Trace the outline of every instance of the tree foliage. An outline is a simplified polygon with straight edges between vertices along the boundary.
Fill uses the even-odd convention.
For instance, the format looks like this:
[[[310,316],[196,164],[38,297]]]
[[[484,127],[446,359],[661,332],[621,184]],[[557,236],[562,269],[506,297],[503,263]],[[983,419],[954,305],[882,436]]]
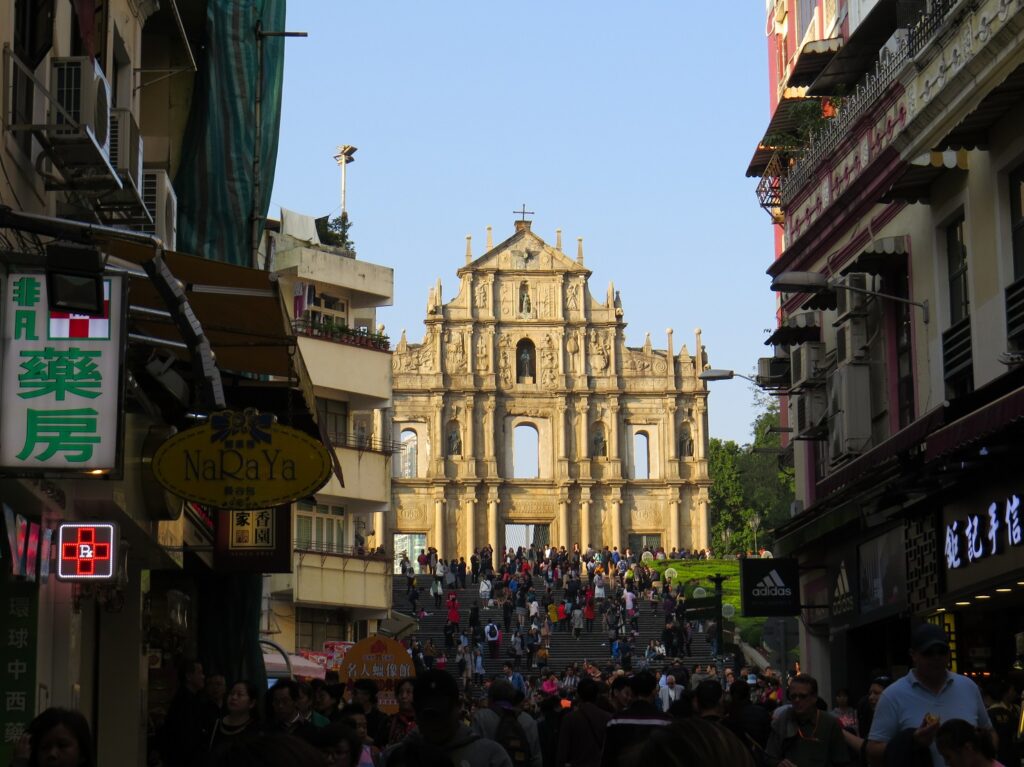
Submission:
[[[346,212],[332,219],[327,216],[315,220],[318,237],[322,244],[341,248],[349,252],[354,256],[356,251],[350,235],[352,223]]]
[[[752,443],[740,446],[732,442],[712,438],[709,443],[708,468],[712,484],[709,495],[711,534],[711,545],[716,552],[730,553],[755,549],[755,520],[757,546],[771,546],[772,530],[789,518],[790,505],[794,496],[794,483],[792,473],[780,467],[777,452],[781,445],[781,436],[777,429],[780,420],[778,401],[772,398],[760,398],[759,403],[762,409],[752,425]]]

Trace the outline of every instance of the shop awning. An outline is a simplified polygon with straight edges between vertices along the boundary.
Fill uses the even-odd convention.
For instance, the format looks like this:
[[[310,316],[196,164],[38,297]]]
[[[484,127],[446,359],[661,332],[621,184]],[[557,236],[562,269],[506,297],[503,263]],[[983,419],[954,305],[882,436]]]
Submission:
[[[972,111],[936,145],[938,150],[957,149],[988,149],[988,135],[990,128],[1024,97],[1024,65],[1020,65],[999,85],[990,91]]]
[[[746,171],[746,177],[761,177],[770,162],[773,155],[779,150],[775,147],[759,144],[750,162]]]
[[[288,655],[292,673],[296,677],[319,679],[325,679],[326,671],[324,667],[313,661],[298,655]],[[287,678],[288,674],[288,668],[283,656],[278,652],[263,654],[264,665],[268,677]]]
[[[968,156],[965,150],[945,150],[925,153],[908,164],[903,172],[893,181],[892,186],[882,195],[881,202],[903,201],[910,203],[925,202],[929,200],[932,186],[939,177],[948,172],[968,169]]]
[[[798,87],[796,88],[786,88],[775,109],[765,133],[765,138],[775,135],[791,133],[802,125],[805,119],[809,106],[816,108],[820,107],[820,98],[807,96],[807,88]],[[768,145],[772,143],[763,139],[759,145]]]
[[[839,272],[844,275],[854,272],[859,272],[877,275],[883,273],[897,261],[897,257],[905,256],[909,253],[910,239],[908,235],[900,235],[876,239],[870,243],[848,264]]]
[[[931,410],[870,450],[818,482],[816,488],[816,497],[824,498],[842,488],[862,479],[893,458],[904,454],[927,439],[931,448],[930,435],[942,426],[946,413],[946,408],[941,406]]]
[[[808,95],[821,96],[836,95],[839,90],[849,91],[873,68],[881,49],[897,29],[897,13],[898,3],[894,0],[879,0],[852,32],[839,51],[834,54],[809,87]]]
[[[287,325],[276,283],[269,272],[214,261],[171,251],[164,251],[163,256],[170,271],[183,285],[189,301],[216,355],[218,367],[223,371],[292,378],[291,351],[296,343]],[[153,247],[138,243],[111,239],[102,241],[103,249],[113,256],[140,266],[154,257]],[[167,306],[152,284],[146,279],[132,279],[130,305],[165,310]],[[176,326],[159,318],[135,316],[131,320],[133,329],[156,338],[180,340]]]
[[[821,340],[821,333],[820,326],[815,325],[807,326],[782,325],[773,332],[764,343],[765,345],[786,346],[810,342],[817,342]]]
[[[841,49],[844,44],[842,38],[837,37],[821,40],[817,40],[806,43],[802,48],[797,58],[786,82],[788,87],[810,86]]]
[[[1024,419],[1024,387],[1021,387],[962,417],[933,434],[928,440],[926,458],[926,462],[932,462],[956,451],[973,445]]]

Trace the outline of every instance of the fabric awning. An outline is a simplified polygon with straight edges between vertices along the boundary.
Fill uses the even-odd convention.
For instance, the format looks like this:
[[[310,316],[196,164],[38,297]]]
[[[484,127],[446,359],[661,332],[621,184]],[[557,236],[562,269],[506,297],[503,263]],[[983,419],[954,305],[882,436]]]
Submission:
[[[746,171],[746,177],[761,177],[768,165],[772,157],[778,150],[774,147],[759,144],[755,151]]]
[[[988,130],[1014,106],[1019,103],[1024,93],[1024,65],[1020,65],[999,85],[990,91],[972,111],[952,130],[941,140],[936,148],[940,150],[955,149],[988,149]]]
[[[843,46],[842,38],[837,37],[821,40],[817,40],[806,43],[802,48],[790,72],[787,82],[788,87],[810,86]]]
[[[958,450],[969,447],[1011,425],[1024,419],[1024,387],[1021,387],[962,417],[933,434],[928,440],[926,462],[932,462]]]
[[[292,673],[296,677],[300,677],[316,679],[324,679],[326,675],[326,669],[317,663],[299,655],[289,655]],[[286,678],[288,674],[288,668],[283,656],[278,652],[263,654],[264,663],[268,677]]]
[[[839,272],[844,275],[854,272],[861,272],[876,275],[883,273],[903,256],[909,253],[910,239],[908,235],[899,235],[876,239],[870,243],[851,261]]]
[[[852,32],[839,50],[834,54],[809,87],[808,95],[819,96],[831,96],[842,90],[848,91],[860,81],[873,68],[881,49],[897,29],[897,2],[893,0],[879,0]]]
[[[817,342],[821,340],[821,330],[819,326],[802,326],[782,325],[773,332],[764,343],[765,345],[786,346],[810,342]]]
[[[799,87],[797,88],[786,88],[775,109],[765,133],[765,137],[789,133],[800,126],[804,119],[808,105],[820,106],[820,98],[807,96],[807,88]],[[760,145],[767,145],[771,142],[761,140]]]
[[[223,371],[276,376],[288,378],[293,376],[291,354],[295,341],[289,329],[276,282],[268,272],[205,259],[172,251],[163,251],[164,259],[171,272],[184,286],[186,295],[216,355],[218,367]],[[140,266],[154,257],[154,249],[147,245],[121,240],[97,238],[107,253]],[[168,321],[150,317],[131,317],[133,331],[168,340],[181,340],[176,327]],[[164,302],[149,280],[132,279],[129,301],[131,305],[166,310]]]
[[[902,173],[893,181],[892,185],[881,198],[881,202],[904,201],[910,203],[925,202],[929,200],[932,186],[936,180],[948,171],[967,170],[969,159],[966,151],[961,150],[930,151],[911,161]]]

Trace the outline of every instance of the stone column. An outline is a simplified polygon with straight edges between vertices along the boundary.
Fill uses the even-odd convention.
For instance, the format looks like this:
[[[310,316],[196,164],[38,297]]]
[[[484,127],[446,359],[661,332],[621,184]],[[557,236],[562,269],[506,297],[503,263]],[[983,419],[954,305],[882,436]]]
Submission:
[[[439,558],[444,556],[445,534],[445,498],[434,498],[434,518],[433,541],[432,545],[437,549]]]
[[[495,403],[492,401],[487,401],[484,405],[485,414],[484,419],[484,447],[486,459],[493,460],[495,456],[495,445],[494,441],[495,431],[494,419],[495,411]]]
[[[475,456],[474,443],[475,421],[475,402],[473,396],[471,395],[466,397],[464,410],[465,410],[464,426],[465,440],[463,454],[464,459],[470,460]]]
[[[669,535],[670,539],[666,548],[669,552],[673,546],[678,548],[681,546],[680,537],[680,527],[679,504],[679,500],[674,500],[669,503],[669,512],[670,516],[669,523]]]
[[[620,459],[619,450],[619,412],[620,408],[617,402],[611,402],[609,409],[610,416],[608,426],[609,432],[608,441],[609,459],[616,460]]]
[[[622,517],[622,508],[623,502],[621,498],[614,498],[609,500],[611,515],[611,532],[613,540],[608,546],[613,547],[618,546],[620,554],[624,552],[626,547],[625,534],[625,527]]]
[[[570,538],[568,509],[569,501],[568,495],[559,497],[558,520],[558,527],[560,540],[558,545],[564,545],[568,551],[572,551],[572,546]]]
[[[556,406],[556,412],[557,416],[556,421],[557,430],[555,435],[557,456],[559,460],[565,460],[567,455],[566,442],[567,444],[566,433],[566,416],[567,408],[563,401],[559,401]]]
[[[577,460],[584,460],[589,458],[589,405],[587,400],[584,398],[576,404],[576,410],[579,420],[578,429]]]
[[[585,551],[587,546],[591,543],[590,510],[590,502],[589,495],[586,495],[580,504],[581,536],[581,550]]]
[[[465,538],[466,546],[466,551],[465,555],[468,563],[469,559],[476,547],[476,529],[475,510],[476,498],[471,496],[464,499],[465,519],[466,534]]]
[[[488,542],[495,550],[495,557],[500,548],[498,537],[498,507],[499,499],[495,490],[488,497],[487,519],[488,535]]]
[[[678,438],[676,430],[676,418],[677,406],[675,402],[670,402],[666,407],[668,422],[666,432],[668,436],[668,450],[667,455],[669,460],[674,460],[680,457],[677,452],[678,442]]]
[[[441,395],[437,395],[432,398],[433,413],[433,437],[430,442],[432,449],[435,476],[444,476],[444,465],[447,449],[447,436],[444,431],[445,424],[444,417],[444,400]]]

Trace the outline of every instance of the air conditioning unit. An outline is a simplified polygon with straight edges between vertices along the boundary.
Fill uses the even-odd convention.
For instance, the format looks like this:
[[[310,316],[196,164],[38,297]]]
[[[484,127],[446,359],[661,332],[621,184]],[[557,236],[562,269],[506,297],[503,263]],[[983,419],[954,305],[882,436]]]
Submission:
[[[829,376],[828,389],[829,444],[830,463],[836,463],[864,452],[869,446],[871,439],[870,373],[867,365],[847,365],[838,368]]]
[[[122,181],[123,188],[132,190],[141,197],[142,193],[143,145],[138,125],[130,109],[123,108],[111,109],[109,151],[111,164],[117,171]]]
[[[758,372],[756,378],[760,385],[769,386],[779,386],[784,385],[790,378],[790,359],[787,357],[774,357],[766,357],[758,359]]]
[[[160,237],[163,242],[165,249],[172,250],[176,249],[176,229],[177,207],[176,196],[166,171],[157,169],[144,169],[142,175],[142,196],[143,202],[152,219],[153,224],[140,226],[140,230],[152,233]]]
[[[827,408],[825,393],[819,389],[811,389],[791,398],[794,414],[795,436],[806,438],[816,431],[826,416]]]
[[[836,334],[837,365],[846,365],[866,360],[868,354],[867,341],[867,325],[866,318],[853,316],[849,318],[838,326]]]
[[[823,343],[817,342],[807,342],[794,347],[791,353],[790,378],[791,388],[800,388],[820,381],[821,366],[825,356],[825,347]]]
[[[874,290],[873,277],[866,273],[850,273],[840,278],[836,285],[836,294],[837,304],[835,325],[852,316],[859,316],[865,314],[866,296],[863,291]]]
[[[109,156],[110,112],[110,87],[97,60],[90,57],[59,57],[51,59],[50,95],[60,108],[51,102],[48,120],[47,138],[54,143],[91,139],[104,156]]]

